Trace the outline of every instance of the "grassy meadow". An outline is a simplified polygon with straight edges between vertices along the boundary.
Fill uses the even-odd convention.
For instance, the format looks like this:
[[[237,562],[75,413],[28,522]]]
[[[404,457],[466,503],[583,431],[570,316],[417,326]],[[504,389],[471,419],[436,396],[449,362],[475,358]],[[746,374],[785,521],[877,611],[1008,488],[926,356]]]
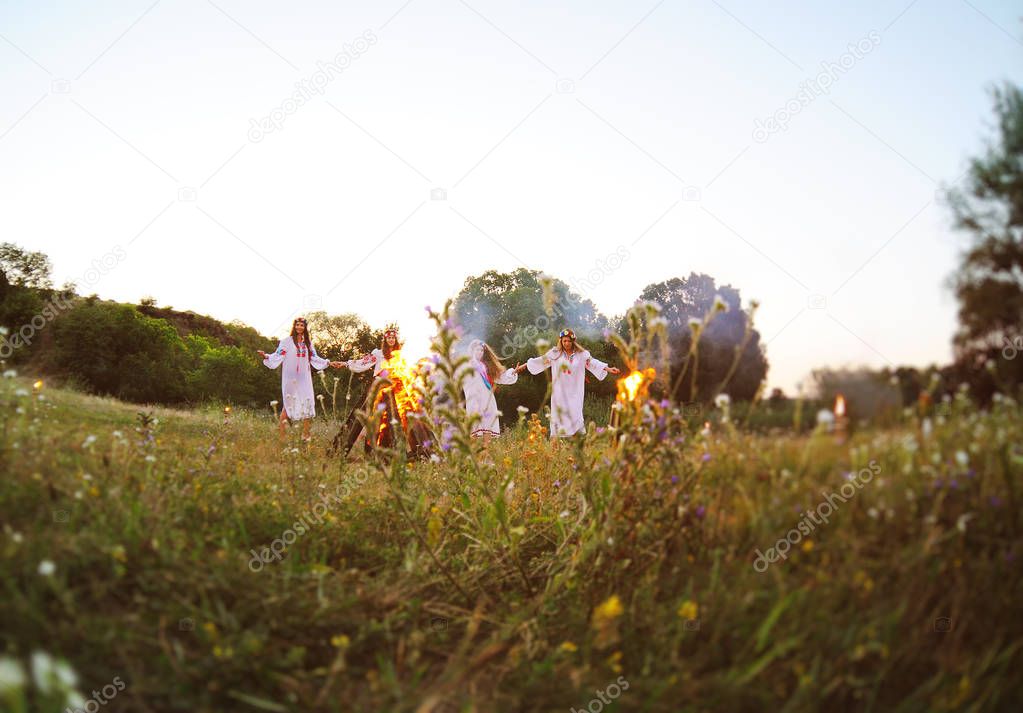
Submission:
[[[983,413],[963,395],[923,413],[908,410],[899,428],[857,431],[846,441],[821,430],[805,435],[760,435],[738,428],[719,411],[708,429],[694,427],[671,404],[651,402],[625,411],[617,448],[610,432],[592,427],[585,441],[551,445],[539,421],[505,416],[514,428],[486,450],[457,438],[435,459],[408,463],[402,456],[334,458],[325,452],[337,425],[318,419],[311,444],[302,445],[295,427],[279,442],[272,412],[151,409],[55,388],[9,373],[0,382],[2,645],[0,656],[0,704],[8,711],[59,711],[70,702],[90,711],[766,711],[1004,711],[1023,701],[1019,491],[1023,466],[1023,419],[1016,403],[1004,396]],[[873,476],[781,557],[758,572],[757,555],[779,544],[809,510],[865,472]]]

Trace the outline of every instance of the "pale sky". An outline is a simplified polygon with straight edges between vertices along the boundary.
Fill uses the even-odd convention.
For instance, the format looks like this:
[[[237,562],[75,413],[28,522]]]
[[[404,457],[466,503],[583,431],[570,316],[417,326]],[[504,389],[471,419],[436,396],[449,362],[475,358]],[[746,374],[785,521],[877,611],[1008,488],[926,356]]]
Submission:
[[[0,15],[0,239],[50,254],[58,283],[74,279],[82,291],[132,303],[149,294],[162,305],[243,321],[274,337],[303,311],[357,312],[375,327],[397,320],[414,352],[424,352],[431,328],[422,309],[455,295],[467,276],[526,265],[569,281],[582,278],[622,245],[631,257],[586,293],[608,316],[623,312],[651,282],[703,271],[763,303],[757,324],[768,346],[771,385],[791,391],[815,366],[924,364],[949,360],[956,305],[945,284],[963,244],[934,191],[960,177],[991,127],[988,89],[1000,80],[1023,81],[1021,6],[1004,0],[760,2],[749,0],[515,2],[440,0],[278,3],[260,0],[121,0],[98,3],[3,3]],[[828,92],[798,103],[783,131],[753,133],[828,66]],[[85,271],[119,245],[126,258],[88,286]],[[360,39],[361,53],[329,77],[318,70]],[[322,90],[300,106],[282,106],[292,94],[320,80]],[[251,122],[275,113],[279,127],[259,137]]]

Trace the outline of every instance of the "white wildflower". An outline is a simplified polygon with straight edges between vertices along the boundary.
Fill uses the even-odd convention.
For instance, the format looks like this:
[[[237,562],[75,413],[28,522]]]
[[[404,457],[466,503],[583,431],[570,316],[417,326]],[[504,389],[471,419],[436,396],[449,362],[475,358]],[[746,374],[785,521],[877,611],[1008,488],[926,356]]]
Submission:
[[[17,371],[12,369],[8,369],[3,372],[3,378],[9,379],[13,378],[17,376]]]
[[[729,305],[723,298],[720,294],[715,295],[713,307],[713,312],[727,312],[729,309]]]
[[[21,664],[18,660],[5,656],[0,659],[0,696],[21,690],[25,685],[27,677]]]
[[[89,434],[85,439],[82,444],[81,448],[89,448],[92,444],[96,442],[97,438],[95,435]]]
[[[962,450],[958,450],[955,455],[956,462],[961,466],[964,467],[968,466],[970,461],[969,456],[966,452]]]
[[[723,409],[729,407],[730,403],[730,395],[723,393],[718,395],[715,399],[715,404],[718,408]]]
[[[523,414],[529,413],[529,409],[527,407],[519,405],[517,408],[518,413]]]
[[[974,513],[965,513],[957,519],[956,527],[959,532],[965,533],[967,529],[967,523],[975,517]]]
[[[38,566],[38,574],[42,576],[49,577],[53,576],[56,571],[56,565],[50,560],[42,560]]]

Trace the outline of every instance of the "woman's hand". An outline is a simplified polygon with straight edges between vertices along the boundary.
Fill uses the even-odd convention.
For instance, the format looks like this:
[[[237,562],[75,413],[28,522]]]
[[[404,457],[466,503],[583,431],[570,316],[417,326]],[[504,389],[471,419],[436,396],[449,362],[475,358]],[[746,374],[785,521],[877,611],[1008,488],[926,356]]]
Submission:
[[[520,373],[528,367],[524,364],[520,364],[515,367],[515,370],[516,374]]]
[[[610,373],[616,375],[620,374],[621,372],[620,368],[608,366],[606,370]]]
[[[263,351],[261,350],[257,351],[257,352],[262,359],[266,359],[267,358],[267,354]]]
[[[347,365],[343,362],[339,361],[333,361],[335,362],[330,362],[330,366],[334,368],[343,368]]]

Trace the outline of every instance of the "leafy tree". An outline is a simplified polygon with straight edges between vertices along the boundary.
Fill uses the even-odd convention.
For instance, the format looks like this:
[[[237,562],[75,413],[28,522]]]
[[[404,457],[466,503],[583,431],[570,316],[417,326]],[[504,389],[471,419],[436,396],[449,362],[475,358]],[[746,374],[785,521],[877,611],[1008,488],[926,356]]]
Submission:
[[[317,350],[320,355],[331,360],[346,360],[368,352],[379,345],[381,335],[370,328],[362,318],[353,313],[345,313],[337,315],[330,315],[323,311],[310,312],[306,317]]]
[[[1023,91],[1017,86],[1006,84],[992,92],[996,131],[984,154],[971,160],[964,187],[946,192],[957,228],[971,235],[971,244],[963,255],[961,268],[951,279],[958,300],[960,327],[955,339],[957,371],[972,373],[971,380],[983,399],[995,388],[991,378],[980,366],[993,359],[995,378],[1005,384],[1019,384],[1023,379],[1023,359],[1018,358],[1023,346]]]
[[[47,357],[51,371],[74,377],[96,392],[113,395],[130,401],[173,403],[186,399],[186,372],[188,353],[176,330],[166,321],[141,315],[133,306],[85,300],[53,323],[53,346]]]
[[[609,325],[608,317],[601,314],[594,303],[575,292],[563,281],[554,278],[548,281],[549,304],[545,305],[544,277],[537,271],[521,268],[509,273],[501,273],[493,270],[468,278],[455,299],[452,312],[456,321],[463,328],[465,341],[478,338],[488,343],[508,367],[537,355],[537,339],[544,339],[553,346],[561,329],[567,327],[575,331],[580,342],[597,358],[606,361],[616,361],[613,347],[603,338],[603,332]],[[523,373],[517,385],[497,389],[498,408],[506,415],[506,421],[514,417],[515,408],[521,404],[535,411],[540,408],[546,389],[546,382]],[[593,382],[588,389],[595,394],[607,394],[615,391],[614,380],[609,378],[602,382]]]
[[[692,345],[693,334],[690,319],[702,320],[714,312],[715,299],[720,297],[727,306],[727,311],[716,313],[703,330],[698,347],[696,399],[702,401],[712,398],[728,376],[738,348],[743,345],[750,314],[742,308],[740,292],[730,286],[717,287],[713,278],[705,274],[692,273],[686,278],[676,278],[646,286],[639,299],[657,302],[662,308],[661,316],[666,320],[671,359],[670,384],[676,387],[673,397],[681,401],[690,399],[693,364],[685,364]],[[754,329],[742,351],[737,368],[724,390],[735,400],[749,400],[755,396],[767,374],[768,362],[761,346],[759,332]]]
[[[52,288],[52,264],[47,255],[41,252],[28,251],[12,243],[6,242],[0,244],[0,270],[3,274],[6,282],[18,287],[48,290]]]

